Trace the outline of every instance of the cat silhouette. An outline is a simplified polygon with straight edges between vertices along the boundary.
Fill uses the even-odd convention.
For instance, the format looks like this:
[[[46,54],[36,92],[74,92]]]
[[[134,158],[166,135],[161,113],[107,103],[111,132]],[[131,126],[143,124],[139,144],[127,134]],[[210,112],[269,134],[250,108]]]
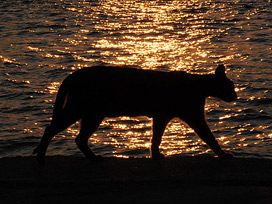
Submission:
[[[151,141],[151,159],[161,159],[165,157],[159,150],[163,134],[167,124],[173,117],[178,117],[190,126],[195,132],[213,151],[220,158],[231,158],[232,155],[222,150],[211,131],[206,122],[205,115],[205,104],[206,98],[210,96],[215,97],[227,102],[234,101],[237,97],[233,82],[227,78],[224,65],[220,64],[216,69],[214,74],[192,74],[181,71],[163,72],[124,67],[106,66],[97,66],[81,69],[76,71],[67,77],[62,83],[59,89],[55,102],[51,124],[46,128],[39,144],[33,152],[36,156],[39,163],[44,164],[47,147],[54,136],[79,120],[81,121],[80,131],[75,140],[78,147],[85,156],[92,161],[96,161],[102,158],[94,154],[88,146],[88,140],[105,117],[132,116],[146,116],[153,119],[153,135]]]

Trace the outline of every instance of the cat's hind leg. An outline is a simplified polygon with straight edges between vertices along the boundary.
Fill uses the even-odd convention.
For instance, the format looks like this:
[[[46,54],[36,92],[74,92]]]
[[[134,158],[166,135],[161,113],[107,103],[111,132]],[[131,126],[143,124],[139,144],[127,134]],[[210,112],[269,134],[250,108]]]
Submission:
[[[96,156],[89,147],[88,145],[88,141],[91,135],[96,131],[103,119],[103,117],[94,117],[90,118],[83,118],[81,121],[81,125],[80,132],[76,138],[75,141],[78,147],[83,154],[91,161],[98,161],[102,160],[102,157],[100,156]]]
[[[151,158],[155,160],[165,159],[164,158],[165,156],[161,153],[160,153],[159,149],[164,131],[167,125],[170,120],[169,118],[158,117],[154,117],[153,120],[152,131],[153,129],[153,135],[151,141]]]
[[[48,146],[50,142],[53,138],[55,135],[64,130],[77,121],[78,119],[76,116],[70,113],[67,112],[60,115],[57,116],[59,117],[54,117],[49,126],[46,127],[44,133],[38,146],[34,149],[33,154],[36,154],[36,158],[39,164],[43,165],[45,161],[45,157]]]

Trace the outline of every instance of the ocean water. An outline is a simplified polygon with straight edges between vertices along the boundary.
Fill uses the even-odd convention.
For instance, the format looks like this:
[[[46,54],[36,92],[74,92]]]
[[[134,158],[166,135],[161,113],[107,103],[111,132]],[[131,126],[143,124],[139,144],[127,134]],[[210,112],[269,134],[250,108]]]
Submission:
[[[206,110],[208,123],[222,147],[240,157],[249,157],[272,158],[272,17],[272,3],[268,0],[229,0],[224,1],[212,0],[207,1],[201,0],[182,1],[174,0],[45,0],[10,0],[0,2],[0,157],[31,155],[33,149],[38,143],[46,125],[49,123],[56,92],[62,80],[73,71],[88,66],[105,64],[124,65],[132,65],[147,69],[166,71],[181,70],[193,73],[212,73],[219,62],[227,65],[227,75],[235,82],[239,100],[233,103],[226,103],[210,97],[207,101]],[[133,118],[127,117],[109,118],[104,121],[90,140],[90,146],[97,153],[104,156],[129,157],[149,157],[149,151],[152,119],[140,116]],[[205,144],[180,120],[174,119],[169,124],[165,132],[161,148],[166,155],[182,155],[191,156],[205,154],[213,154]],[[54,138],[48,150],[48,155],[81,155],[73,140],[78,133],[79,124],[77,123]]]

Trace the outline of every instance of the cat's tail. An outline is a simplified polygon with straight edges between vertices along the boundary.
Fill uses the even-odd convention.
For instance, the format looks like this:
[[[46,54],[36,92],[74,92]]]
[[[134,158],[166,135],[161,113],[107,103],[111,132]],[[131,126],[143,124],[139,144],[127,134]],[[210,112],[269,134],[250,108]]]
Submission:
[[[61,114],[65,108],[67,103],[68,96],[69,94],[67,85],[64,80],[60,87],[59,88],[55,101],[53,112],[53,120]]]

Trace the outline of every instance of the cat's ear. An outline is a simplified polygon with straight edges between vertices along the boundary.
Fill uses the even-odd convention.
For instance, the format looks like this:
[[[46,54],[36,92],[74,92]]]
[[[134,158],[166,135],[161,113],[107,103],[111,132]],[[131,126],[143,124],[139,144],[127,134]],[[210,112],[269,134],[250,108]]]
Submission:
[[[226,67],[222,64],[221,64],[219,65],[218,65],[215,71],[215,75],[221,77],[226,77],[225,68]]]

